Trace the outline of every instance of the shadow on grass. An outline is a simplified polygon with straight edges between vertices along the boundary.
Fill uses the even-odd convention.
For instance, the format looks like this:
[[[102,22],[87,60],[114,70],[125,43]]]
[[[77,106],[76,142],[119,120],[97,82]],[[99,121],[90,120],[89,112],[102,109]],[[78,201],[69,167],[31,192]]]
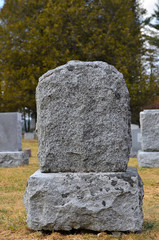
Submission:
[[[62,231],[57,231],[51,230],[53,231],[45,230],[40,231],[44,234],[49,235],[55,232],[58,233],[59,233],[64,236],[69,235],[85,234],[91,234],[96,235],[100,232],[93,231],[91,230],[77,229],[73,229],[69,231],[64,231],[60,230]]]
[[[159,222],[151,220],[145,220],[143,224],[143,229],[144,231],[148,231],[153,229],[158,226],[159,226]]]

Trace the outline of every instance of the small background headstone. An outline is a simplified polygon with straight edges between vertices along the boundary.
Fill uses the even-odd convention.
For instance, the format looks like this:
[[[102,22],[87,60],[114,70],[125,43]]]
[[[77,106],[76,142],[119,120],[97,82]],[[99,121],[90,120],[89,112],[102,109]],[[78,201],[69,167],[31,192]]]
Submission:
[[[21,114],[19,113],[0,113],[0,167],[15,167],[21,165],[30,163],[29,162],[29,158],[28,154],[22,151],[22,127]]]
[[[30,148],[28,149],[24,149],[23,151],[28,153],[29,157],[31,157],[31,149]]]
[[[35,133],[31,132],[28,132],[24,133],[24,139],[35,139]]]
[[[140,116],[141,134],[141,144],[142,150],[138,152],[138,162],[139,166],[144,167],[148,167],[152,168],[155,167],[159,167],[159,110],[155,110],[145,110],[142,112],[140,112]]]
[[[138,125],[132,124],[131,125],[131,129],[132,141],[132,145],[130,155],[130,157],[135,158],[137,157],[137,154],[140,149],[141,151],[141,131]]]

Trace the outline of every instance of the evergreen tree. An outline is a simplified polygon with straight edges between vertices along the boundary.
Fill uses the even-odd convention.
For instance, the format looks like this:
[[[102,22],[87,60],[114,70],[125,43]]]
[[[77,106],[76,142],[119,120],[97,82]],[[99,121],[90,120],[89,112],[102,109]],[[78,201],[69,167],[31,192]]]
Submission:
[[[159,95],[159,77],[158,65],[159,59],[158,55],[159,51],[159,0],[158,1],[157,5],[156,3],[156,8],[150,18],[146,19],[145,24],[146,22],[146,26],[148,25],[149,27],[147,31],[146,39],[148,40],[149,46],[147,50],[146,60],[148,64],[149,72],[149,82],[150,88],[148,96],[153,95],[154,98]]]
[[[158,1],[158,3],[156,5],[156,9],[155,9],[153,14],[152,15],[149,19],[149,25],[152,29],[157,30],[154,32],[154,36],[149,36],[149,40],[150,44],[156,46],[158,49],[159,47],[159,33],[158,35],[159,27],[159,0]],[[153,22],[151,21],[154,20]]]
[[[143,12],[139,5],[137,0],[57,0],[6,0],[4,6],[0,12],[0,63],[0,71],[1,91],[0,96],[1,100],[0,111],[12,111],[28,109],[33,112],[36,112],[35,101],[35,90],[37,83],[39,77],[48,70],[63,64],[70,60],[75,59],[87,61],[101,60],[113,65],[123,74],[127,83],[130,92],[133,121],[137,121],[139,112],[143,103],[149,100],[145,93],[148,88],[142,63],[142,56],[144,53],[143,40],[141,32],[142,24],[140,19]]]

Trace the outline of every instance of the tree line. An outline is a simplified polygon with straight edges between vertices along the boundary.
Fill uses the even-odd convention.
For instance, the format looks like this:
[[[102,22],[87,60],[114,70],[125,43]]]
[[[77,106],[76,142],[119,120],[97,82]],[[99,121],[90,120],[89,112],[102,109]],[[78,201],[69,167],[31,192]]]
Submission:
[[[158,81],[156,75],[149,74],[145,65],[144,55],[150,64],[150,53],[145,45],[147,40],[142,31],[144,23],[143,18],[145,11],[140,5],[138,0],[46,0],[6,0],[4,5],[0,12],[0,112],[17,111],[32,113],[36,114],[35,94],[35,90],[40,76],[47,71],[63,64],[70,60],[97,61],[104,61],[115,66],[124,75],[130,94],[131,100],[132,122],[138,122],[140,109],[145,105],[150,103],[156,95],[158,85]]]

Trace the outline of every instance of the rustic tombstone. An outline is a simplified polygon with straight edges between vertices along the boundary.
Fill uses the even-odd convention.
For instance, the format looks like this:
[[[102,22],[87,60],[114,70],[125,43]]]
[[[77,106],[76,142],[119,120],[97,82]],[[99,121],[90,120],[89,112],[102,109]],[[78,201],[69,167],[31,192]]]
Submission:
[[[100,172],[126,171],[131,144],[130,129],[130,124],[129,93],[122,75],[113,67],[102,62],[86,63],[73,61],[66,65],[49,72],[41,77],[38,85],[36,94],[38,115],[37,124],[39,143],[39,161],[41,172],[47,172]]]
[[[0,113],[0,167],[14,167],[25,164],[28,164],[28,154],[22,151],[22,131],[21,114],[19,113]]]
[[[139,166],[144,167],[148,167],[152,168],[155,167],[159,167],[159,110],[145,110],[142,112],[140,112],[140,116],[141,134],[141,144],[142,150],[138,152],[138,162]]]
[[[39,148],[38,158],[39,158],[40,169],[29,178],[25,194],[24,200],[27,213],[27,221],[29,228],[36,230],[59,230],[84,229],[96,231],[138,231],[142,229],[143,216],[142,211],[143,186],[142,181],[135,168],[127,168],[131,144],[130,121],[129,94],[123,76],[114,67],[102,62],[90,62],[70,61],[67,64],[50,71],[45,74],[40,78],[36,93],[37,107],[37,125]]]

